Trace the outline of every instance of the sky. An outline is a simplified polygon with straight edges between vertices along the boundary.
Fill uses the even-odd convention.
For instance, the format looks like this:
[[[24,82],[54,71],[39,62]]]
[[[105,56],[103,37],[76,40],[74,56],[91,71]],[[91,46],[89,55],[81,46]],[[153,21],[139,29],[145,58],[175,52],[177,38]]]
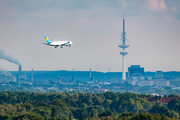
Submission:
[[[180,0],[15,0],[0,0],[0,49],[5,54],[17,60],[22,66],[22,70],[28,71],[32,69],[37,70],[66,70],[87,71],[91,68],[92,71],[108,72],[122,72],[122,56],[118,53],[123,50],[117,46],[122,44],[121,35],[123,28],[123,10],[125,15],[125,28],[127,41],[125,42],[130,47],[124,50],[128,52],[125,58],[126,62],[126,72],[131,65],[140,65],[147,71],[155,71],[159,70],[164,71],[180,71],[180,46]],[[45,33],[51,41],[62,40],[71,40],[73,43],[72,48],[66,47],[62,49],[40,44],[46,42],[44,37]],[[18,70],[18,65],[3,59],[0,59],[0,68],[11,71]]]

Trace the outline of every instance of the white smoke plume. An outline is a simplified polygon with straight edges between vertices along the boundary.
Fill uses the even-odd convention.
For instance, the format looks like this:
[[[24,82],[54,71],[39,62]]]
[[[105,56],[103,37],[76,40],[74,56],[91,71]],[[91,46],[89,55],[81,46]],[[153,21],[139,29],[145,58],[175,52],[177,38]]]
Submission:
[[[3,49],[0,49],[0,59],[3,59],[18,65],[21,65],[19,61],[18,60],[13,58],[12,56],[8,55],[5,54]]]

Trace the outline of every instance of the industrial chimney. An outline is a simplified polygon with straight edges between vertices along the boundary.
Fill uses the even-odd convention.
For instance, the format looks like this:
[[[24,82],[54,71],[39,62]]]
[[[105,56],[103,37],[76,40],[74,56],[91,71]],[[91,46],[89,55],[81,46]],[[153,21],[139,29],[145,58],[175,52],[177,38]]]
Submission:
[[[18,76],[18,82],[17,80],[18,84],[18,87],[20,87],[20,77],[22,69],[22,67],[23,66],[19,65]]]
[[[33,67],[32,69],[32,74],[31,79],[33,83]]]

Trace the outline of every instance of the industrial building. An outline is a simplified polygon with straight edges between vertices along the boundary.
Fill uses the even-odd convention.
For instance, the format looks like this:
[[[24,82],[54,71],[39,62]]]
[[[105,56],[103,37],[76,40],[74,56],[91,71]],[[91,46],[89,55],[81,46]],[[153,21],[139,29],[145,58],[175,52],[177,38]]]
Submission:
[[[170,86],[170,81],[164,80],[157,80],[153,79],[155,80],[142,80],[138,81],[137,85],[140,86],[150,86],[154,85],[162,87],[163,86]]]
[[[16,77],[14,76],[7,76],[1,75],[0,78],[0,83],[5,82],[7,83],[12,82],[16,82]]]
[[[19,65],[18,76],[18,78],[17,83],[19,88],[21,84],[27,84],[32,85],[33,83],[33,68],[32,71],[32,76],[31,80],[28,78],[26,74],[22,74],[22,67],[23,66]]]
[[[154,85],[162,87],[160,86],[170,86],[170,81],[169,81],[165,79],[164,80],[164,75],[162,71],[156,71],[155,75],[155,79],[149,78],[149,76],[146,80],[144,77],[144,68],[142,67],[139,66],[141,65],[130,65],[132,66],[128,67],[128,80],[124,81],[126,80],[122,80],[122,83],[127,82],[132,85],[145,86],[150,86]]]
[[[131,67],[128,67],[128,79],[133,80],[144,80],[144,68],[142,67],[139,66],[141,65],[131,65]]]
[[[156,79],[163,79],[164,77],[164,75],[162,71],[156,71],[155,76]]]
[[[5,70],[1,71],[0,72],[0,83],[4,82],[8,83],[9,82],[16,82],[16,77],[12,75],[12,74],[7,71],[3,71]]]
[[[166,80],[154,80],[154,85],[161,86],[170,86],[170,81]]]
[[[139,80],[137,84],[139,86],[152,86],[154,83],[154,81],[150,80]]]

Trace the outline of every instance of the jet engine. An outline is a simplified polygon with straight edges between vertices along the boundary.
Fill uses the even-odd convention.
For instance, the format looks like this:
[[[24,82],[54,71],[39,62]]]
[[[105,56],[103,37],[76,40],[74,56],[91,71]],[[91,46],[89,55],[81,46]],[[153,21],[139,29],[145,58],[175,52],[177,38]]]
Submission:
[[[67,44],[65,45],[71,47],[71,44]]]

